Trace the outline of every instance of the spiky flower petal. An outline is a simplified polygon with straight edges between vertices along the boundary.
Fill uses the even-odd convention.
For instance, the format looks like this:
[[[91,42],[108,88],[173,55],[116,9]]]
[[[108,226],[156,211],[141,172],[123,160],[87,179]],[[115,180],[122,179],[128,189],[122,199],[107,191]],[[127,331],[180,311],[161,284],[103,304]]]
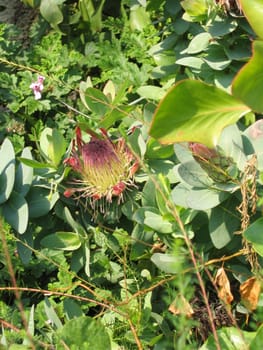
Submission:
[[[77,176],[74,180],[74,187],[67,189],[64,194],[68,197],[77,192],[79,197],[90,198],[92,203],[99,199],[104,198],[107,202],[111,202],[114,196],[118,196],[120,202],[123,198],[123,191],[129,186],[133,185],[133,176],[138,167],[138,163],[126,145],[124,139],[120,139],[115,142],[111,141],[106,132],[101,130],[102,135],[100,136],[90,131],[91,139],[87,144],[83,141],[80,128],[76,128],[76,140],[73,141],[72,155],[63,162],[73,169]]]

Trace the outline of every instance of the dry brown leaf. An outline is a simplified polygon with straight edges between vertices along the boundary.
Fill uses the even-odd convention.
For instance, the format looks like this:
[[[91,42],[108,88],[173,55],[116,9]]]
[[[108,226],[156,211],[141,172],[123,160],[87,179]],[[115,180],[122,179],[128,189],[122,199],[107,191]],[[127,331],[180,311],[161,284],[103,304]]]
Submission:
[[[191,306],[188,301],[187,301],[183,295],[179,294],[169,307],[168,309],[172,314],[176,315],[180,314],[185,315],[188,317],[191,317],[194,313],[194,312]]]
[[[225,268],[219,268],[215,277],[214,283],[215,283],[218,289],[218,297],[226,304],[231,304],[234,298],[231,292],[229,280],[224,269]]]
[[[246,308],[250,311],[256,310],[258,302],[261,289],[261,285],[259,281],[256,277],[251,277],[240,285],[240,291],[241,299]]]

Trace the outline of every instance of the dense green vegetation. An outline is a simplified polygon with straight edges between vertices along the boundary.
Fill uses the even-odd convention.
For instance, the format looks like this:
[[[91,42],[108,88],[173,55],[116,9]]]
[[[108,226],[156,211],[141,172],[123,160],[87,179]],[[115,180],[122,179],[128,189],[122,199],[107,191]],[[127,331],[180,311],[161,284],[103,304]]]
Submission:
[[[0,349],[59,349],[82,350],[95,349],[212,350],[261,349],[263,338],[263,301],[261,292],[263,256],[262,216],[263,186],[263,127],[262,28],[263,0],[218,1],[214,0],[24,0],[15,2],[16,10],[10,18],[8,6],[0,11],[0,57]]]

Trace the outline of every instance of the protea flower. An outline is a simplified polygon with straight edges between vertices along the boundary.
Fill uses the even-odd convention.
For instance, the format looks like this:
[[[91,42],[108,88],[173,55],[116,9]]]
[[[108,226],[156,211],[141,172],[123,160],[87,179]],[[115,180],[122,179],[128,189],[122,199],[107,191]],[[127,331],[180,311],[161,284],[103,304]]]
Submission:
[[[66,165],[70,166],[77,176],[73,181],[74,187],[67,189],[64,193],[65,197],[69,197],[73,194],[78,194],[76,198],[84,197],[90,199],[91,204],[94,208],[94,204],[97,200],[104,199],[111,204],[113,197],[118,197],[118,202],[123,201],[123,193],[126,188],[134,185],[133,176],[138,168],[138,162],[127,146],[123,137],[115,142],[110,140],[105,130],[101,129],[101,136],[91,131],[87,131],[91,136],[90,142],[84,143],[79,126],[76,130],[76,140],[73,141],[71,156],[64,161]]]
[[[232,158],[226,156],[216,149],[211,149],[204,145],[199,143],[193,142],[189,143],[189,147],[192,152],[194,158],[207,173],[215,182],[222,182],[220,183],[231,181],[236,174],[237,169],[235,164]]]

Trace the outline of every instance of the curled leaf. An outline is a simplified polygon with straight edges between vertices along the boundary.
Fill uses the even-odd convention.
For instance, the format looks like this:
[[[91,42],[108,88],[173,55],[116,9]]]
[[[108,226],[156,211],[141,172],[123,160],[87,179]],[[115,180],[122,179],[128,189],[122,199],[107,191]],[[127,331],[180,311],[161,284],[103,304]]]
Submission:
[[[218,289],[218,297],[226,304],[231,304],[231,303],[233,300],[233,296],[231,292],[229,280],[225,271],[224,268],[219,268],[215,277],[214,283],[215,283]]]
[[[252,277],[250,278],[240,285],[240,291],[241,299],[246,308],[251,312],[257,308],[261,287],[261,285],[259,281],[256,277]]]
[[[194,313],[194,312],[191,306],[188,301],[187,301],[183,295],[179,294],[176,298],[171,304],[168,309],[172,314],[176,315],[181,314],[179,315],[184,315],[190,318]]]

